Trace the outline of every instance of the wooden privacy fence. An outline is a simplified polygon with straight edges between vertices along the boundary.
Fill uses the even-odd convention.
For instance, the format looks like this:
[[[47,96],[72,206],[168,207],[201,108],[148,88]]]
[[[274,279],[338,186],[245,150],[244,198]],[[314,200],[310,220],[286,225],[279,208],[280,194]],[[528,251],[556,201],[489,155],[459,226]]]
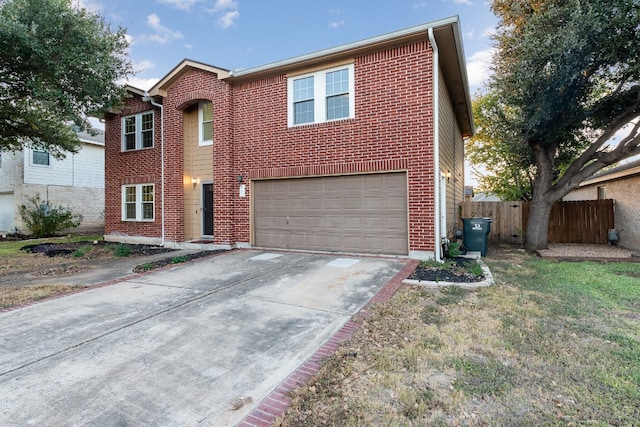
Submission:
[[[549,243],[607,244],[608,230],[614,228],[614,200],[610,199],[603,200],[573,201],[557,202],[553,205],[549,222],[548,239]],[[490,243],[503,243],[522,244],[528,219],[530,207],[530,202],[462,202],[460,206],[460,218],[479,217],[492,218],[491,229],[488,238]],[[462,228],[461,220],[458,227]]]
[[[500,243],[523,244],[523,225],[522,208],[523,202],[461,202],[460,217],[465,218],[478,217],[491,218],[490,232],[488,238],[489,243]],[[458,227],[463,228],[462,220]]]

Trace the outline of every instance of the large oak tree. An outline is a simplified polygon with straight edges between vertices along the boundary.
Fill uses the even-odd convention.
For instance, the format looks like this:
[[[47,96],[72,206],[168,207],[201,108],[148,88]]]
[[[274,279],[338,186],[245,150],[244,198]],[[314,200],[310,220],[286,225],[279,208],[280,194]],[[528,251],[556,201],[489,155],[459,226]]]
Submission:
[[[530,252],[547,247],[548,222],[552,205],[594,173],[610,165],[640,153],[640,42],[640,0],[492,0],[492,10],[500,20],[495,38],[497,50],[488,89],[509,114],[504,114],[513,139],[504,142],[513,148],[506,154],[525,160],[529,158],[534,169],[532,202],[524,247]]]
[[[76,129],[88,130],[90,126],[86,118],[119,106],[125,94],[121,81],[131,74],[132,68],[126,52],[128,44],[123,28],[112,30],[101,15],[74,6],[70,0],[0,0],[0,151],[15,151],[29,145],[46,149],[56,157],[64,157],[65,152],[76,152],[79,146]]]

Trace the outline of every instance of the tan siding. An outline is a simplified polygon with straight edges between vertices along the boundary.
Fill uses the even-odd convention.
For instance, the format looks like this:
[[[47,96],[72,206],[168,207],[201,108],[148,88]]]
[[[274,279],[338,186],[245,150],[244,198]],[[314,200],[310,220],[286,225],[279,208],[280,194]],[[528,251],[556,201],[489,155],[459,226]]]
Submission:
[[[439,90],[439,130],[440,152],[440,165],[441,173],[451,172],[451,177],[448,181],[446,187],[447,217],[446,215],[447,227],[447,235],[451,237],[458,221],[457,207],[464,197],[464,146],[460,129],[456,120],[452,104],[447,89],[444,77],[440,73]]]
[[[574,190],[563,198],[564,201],[587,200],[595,200],[598,196],[597,187],[605,187],[605,198],[610,199],[614,199],[615,203],[614,212],[614,222],[615,226],[619,231],[619,244],[624,247],[640,251],[640,199],[637,195],[640,188],[640,175],[633,175],[627,177],[589,185]]]
[[[184,169],[183,186],[185,195],[184,200],[184,214],[185,240],[195,240],[202,237],[202,183],[211,183],[213,179],[213,150],[212,146],[199,146],[198,141],[198,116],[197,103],[184,111],[183,129],[184,141]],[[195,177],[198,181],[196,188],[193,187],[192,180]]]

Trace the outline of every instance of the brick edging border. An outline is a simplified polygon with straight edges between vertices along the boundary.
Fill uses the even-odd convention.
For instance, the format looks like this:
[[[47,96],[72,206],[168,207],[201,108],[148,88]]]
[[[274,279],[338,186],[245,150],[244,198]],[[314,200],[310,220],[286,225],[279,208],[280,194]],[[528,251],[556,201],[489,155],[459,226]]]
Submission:
[[[351,338],[362,325],[362,323],[354,321],[352,316],[338,331],[329,338],[308,358],[300,365],[279,385],[272,391],[248,414],[235,426],[240,427],[268,427],[289,408],[292,401],[290,396],[292,392],[306,384],[320,369],[322,360],[336,351],[342,343]],[[377,292],[356,315],[367,314],[367,309],[371,305],[388,301],[402,285],[404,280],[413,272],[420,262],[416,260],[409,260],[404,267]]]

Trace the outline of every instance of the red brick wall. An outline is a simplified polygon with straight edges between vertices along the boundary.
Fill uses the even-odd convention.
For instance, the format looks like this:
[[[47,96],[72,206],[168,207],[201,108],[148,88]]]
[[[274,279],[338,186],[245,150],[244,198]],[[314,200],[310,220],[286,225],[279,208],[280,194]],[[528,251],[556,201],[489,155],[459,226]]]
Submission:
[[[217,79],[215,75],[197,70],[190,70],[170,88],[164,101],[165,116],[166,228],[167,240],[182,241],[184,237],[183,222],[183,147],[182,108],[201,99],[212,100],[214,113],[214,222],[216,243],[225,244],[250,241],[250,196],[239,198],[237,175],[242,175],[246,185],[251,178],[278,176],[298,176],[407,170],[409,180],[410,250],[433,251],[434,222],[433,187],[432,57],[427,41],[355,58],[355,119],[287,128],[287,81],[284,75],[231,86]],[[159,180],[159,114],[156,114],[156,148],[133,153],[120,153],[120,117],[108,118],[106,139],[107,167],[107,233],[114,232],[150,236],[159,234],[159,224],[121,223],[120,218],[120,185],[128,170],[136,170],[136,175],[153,175],[154,183]],[[156,187],[157,201],[156,218],[159,219],[159,181]],[[128,105],[139,105],[141,101],[127,100]]]
[[[355,59],[355,119],[287,128],[287,83],[285,75],[240,85],[234,88],[234,142],[237,171],[246,177],[255,178],[274,176],[300,176],[407,169],[409,178],[410,234],[410,246],[412,250],[433,250],[434,209],[433,204],[433,173],[431,52],[427,41],[361,57]],[[249,242],[249,197],[238,200],[236,235],[238,241]]]
[[[110,115],[105,118],[105,235],[113,235],[140,236],[161,238],[161,215],[160,202],[161,192],[160,167],[160,136],[161,116],[159,110],[155,108],[154,117],[154,147],[146,149],[121,152],[121,133],[122,120],[120,115]],[[121,193],[122,184],[141,184],[144,183],[155,183],[155,220],[151,222],[140,222],[122,221]],[[153,110],[152,106],[148,103],[144,103],[139,98],[127,98],[124,102],[124,107],[121,113],[122,116]]]

